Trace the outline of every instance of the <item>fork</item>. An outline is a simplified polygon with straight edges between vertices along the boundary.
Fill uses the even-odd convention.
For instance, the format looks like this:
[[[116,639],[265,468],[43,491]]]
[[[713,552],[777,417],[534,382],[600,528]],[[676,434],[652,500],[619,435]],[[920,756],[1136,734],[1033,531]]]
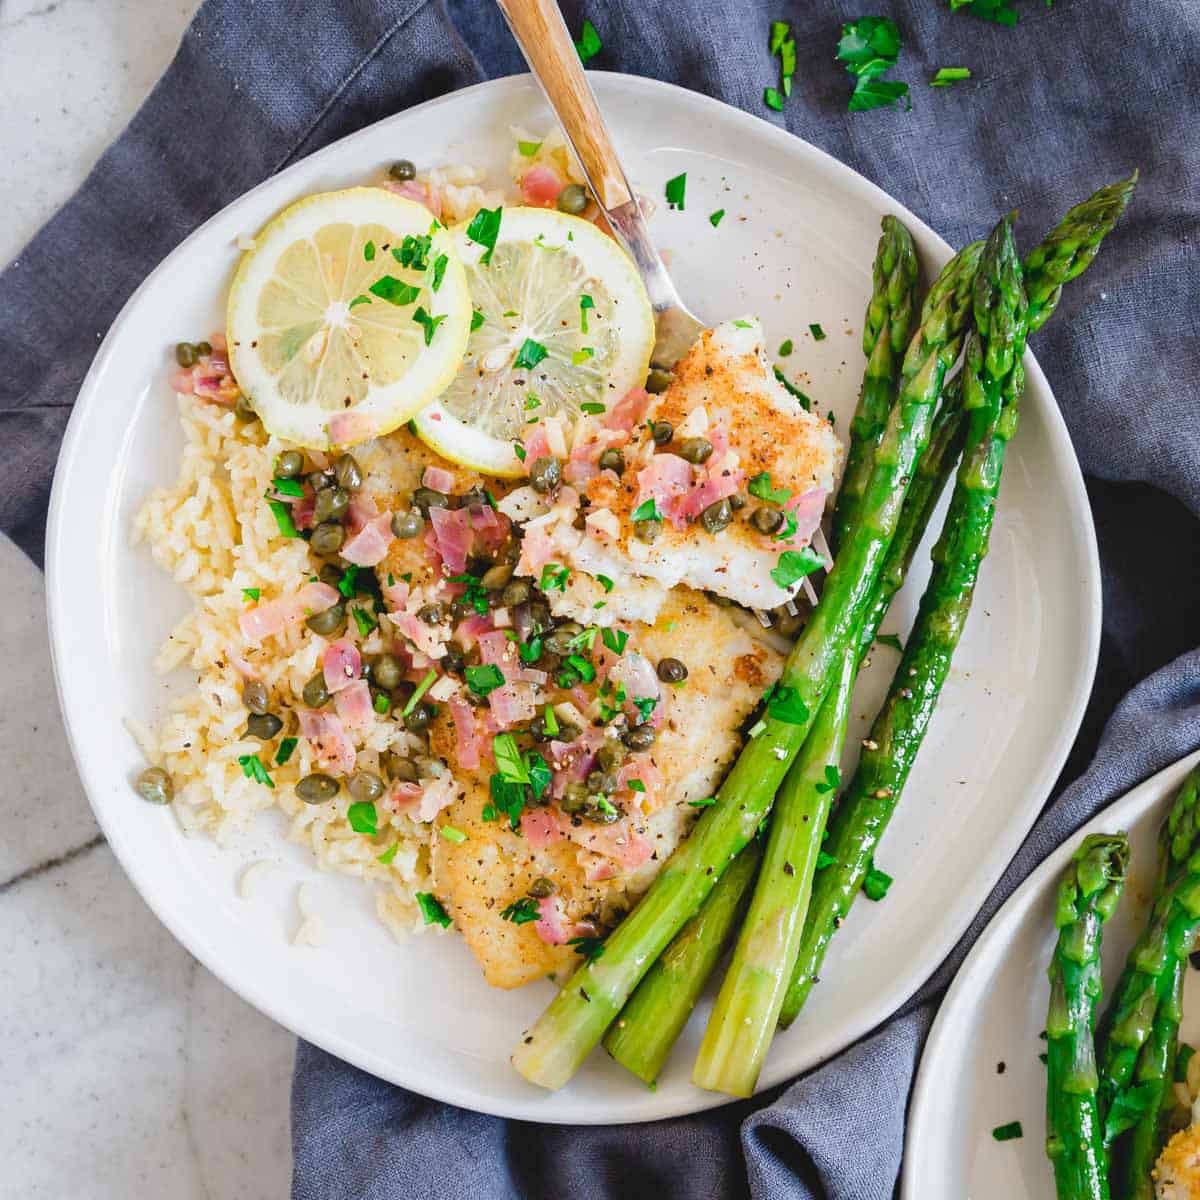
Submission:
[[[638,198],[628,180],[556,0],[496,0],[534,76],[550,104],[584,174],[595,201],[620,242],[632,258],[643,280],[655,315],[656,340],[651,359],[654,366],[670,370],[707,327],[683,302],[652,240]]]

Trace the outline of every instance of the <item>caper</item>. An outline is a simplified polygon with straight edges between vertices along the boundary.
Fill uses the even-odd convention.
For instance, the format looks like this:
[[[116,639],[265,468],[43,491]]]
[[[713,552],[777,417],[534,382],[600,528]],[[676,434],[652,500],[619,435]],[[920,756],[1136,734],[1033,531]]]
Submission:
[[[275,473],[277,477],[290,479],[295,478],[302,474],[304,467],[304,455],[298,451],[290,450],[282,453],[277,457],[275,465]]]
[[[486,490],[481,485],[474,485],[457,498],[458,507],[470,508],[491,507]]]
[[[428,517],[430,508],[449,508],[450,502],[447,494],[424,486],[420,486],[414,490],[412,499],[415,507],[420,510],[423,516]]]
[[[610,470],[619,476],[623,475],[626,465],[624,455],[619,449],[610,448],[603,451],[598,461],[598,465],[601,470]]]
[[[315,633],[323,637],[327,637],[337,634],[345,627],[346,619],[346,605],[339,600],[329,607],[308,617],[305,624]]]
[[[661,520],[652,518],[635,522],[634,527],[635,536],[642,542],[649,543],[655,542],[662,533],[663,525]]]
[[[593,770],[588,774],[586,782],[590,794],[594,796],[598,794],[606,796],[613,794],[618,790],[619,783],[615,774],[608,770]]]
[[[370,668],[371,679],[379,687],[389,691],[397,686],[403,678],[403,670],[399,661],[394,654],[385,652],[378,655],[371,661]]]
[[[408,680],[402,680],[392,691],[393,703],[402,708],[406,706],[416,689],[416,685]]]
[[[430,602],[420,607],[417,612],[417,618],[427,625],[436,625],[441,623],[445,616],[443,605],[439,602]]]
[[[549,493],[561,484],[562,474],[561,464],[558,459],[551,456],[542,456],[535,460],[529,471],[529,477],[531,485],[537,493],[544,494]]]
[[[732,510],[727,499],[722,499],[706,507],[700,515],[700,520],[705,529],[712,534],[716,534],[726,529],[732,520]]]
[[[688,668],[679,660],[672,657],[665,657],[659,661],[656,671],[658,678],[663,682],[672,684],[686,680],[688,676]]]
[[[588,195],[586,189],[581,185],[572,183],[563,188],[557,199],[557,207],[559,211],[578,216],[584,212],[588,204]]]
[[[564,743],[569,743],[574,741],[581,736],[581,730],[577,727],[569,722],[559,719],[559,732],[555,735],[556,739]]]
[[[313,490],[315,494],[333,483],[333,478],[331,474],[319,471],[315,471],[308,474],[306,481]]]
[[[536,631],[542,631],[549,628],[551,619],[549,607],[543,600],[537,599],[530,602],[530,614]]]
[[[465,653],[455,642],[448,642],[441,662],[442,670],[451,675],[462,675],[465,665]]]
[[[445,764],[439,759],[429,756],[418,756],[415,761],[420,778],[431,778],[437,776]]]
[[[506,586],[512,578],[514,571],[514,563],[499,563],[485,571],[481,579],[481,585],[488,590],[500,590]]]
[[[406,158],[395,162],[388,168],[388,174],[391,179],[401,182],[409,181],[415,178],[416,170],[414,163]]]
[[[690,463],[697,465],[705,463],[711,456],[713,452],[713,445],[708,439],[701,437],[688,437],[681,442],[678,452],[680,456]]]
[[[531,591],[530,583],[523,579],[516,579],[508,583],[504,588],[501,594],[501,601],[507,607],[513,607],[528,601]]]
[[[176,360],[180,367],[187,368],[193,366],[196,361],[196,348],[192,343],[181,342],[176,345],[175,350],[175,354]]]
[[[784,516],[780,509],[770,505],[763,505],[756,508],[750,517],[750,521],[756,530],[764,534],[773,534],[781,528],[784,522]]]
[[[581,813],[588,804],[588,790],[585,784],[579,781],[575,781],[567,784],[560,804],[564,812],[570,814]]]
[[[654,727],[648,724],[641,724],[627,730],[622,736],[622,740],[626,746],[635,751],[647,749],[654,744],[657,735]]]
[[[572,642],[582,631],[582,627],[577,622],[564,622],[544,638],[544,646],[553,653],[562,656],[572,653],[573,649]]]
[[[537,742],[545,742],[560,736],[558,732],[552,733],[548,727],[544,714],[538,713],[529,724],[528,730]]]
[[[349,493],[341,487],[335,485],[321,489],[317,494],[314,509],[314,520],[319,524],[324,522],[340,520],[348,511],[349,503]]]
[[[628,749],[622,742],[612,739],[607,739],[599,748],[596,756],[597,762],[603,771],[609,771],[622,765],[628,756]]]
[[[213,350],[212,345],[206,339],[196,343],[194,347],[197,357],[202,358],[211,357]]]
[[[646,390],[653,394],[660,394],[665,391],[672,381],[674,377],[671,372],[660,368],[653,368],[649,371],[646,383]]]
[[[173,784],[167,772],[159,767],[151,767],[142,771],[137,778],[135,784],[136,789],[143,799],[150,803],[162,805],[170,803],[173,798]]]
[[[270,703],[270,694],[268,688],[260,680],[251,679],[244,682],[241,694],[244,705],[252,713],[264,713],[268,711]]]
[[[415,763],[409,758],[389,749],[380,755],[380,766],[389,780],[404,782],[416,782],[419,777]]]
[[[327,774],[316,772],[305,776],[298,781],[295,788],[296,795],[306,803],[314,805],[331,801],[337,794],[340,788],[337,780]]]
[[[651,428],[651,433],[654,443],[660,447],[668,444],[672,441],[674,434],[674,427],[670,422],[664,421],[653,422]]]
[[[534,880],[528,890],[528,895],[533,898],[540,899],[548,897],[554,894],[558,890],[553,881],[543,876]]]
[[[583,814],[587,820],[595,823],[606,824],[618,821],[622,814],[610,803],[599,805],[594,799],[586,806]]]
[[[423,701],[417,703],[403,718],[404,724],[407,729],[414,731],[423,730],[428,727],[436,715],[436,711],[432,705]]]
[[[246,731],[248,735],[266,741],[273,739],[281,730],[283,726],[283,720],[276,715],[269,713],[253,713],[248,717]]]
[[[258,416],[253,407],[251,400],[243,393],[239,392],[235,404],[234,409],[236,418],[243,422],[249,422],[258,420]]]
[[[302,699],[309,708],[319,708],[328,703],[330,696],[322,671],[318,671],[305,682],[302,691]]]
[[[310,546],[313,552],[322,556],[332,556],[339,552],[345,541],[345,529],[341,524],[335,521],[326,521],[316,526],[312,533],[310,541]]]
[[[728,497],[731,508],[735,511],[739,511],[745,507],[747,503],[747,497],[740,492],[736,492]]]
[[[411,539],[419,535],[424,527],[424,520],[420,512],[415,509],[399,510],[393,514],[391,521],[391,529],[394,536],[403,540]]]
[[[350,454],[343,454],[334,462],[334,476],[339,486],[349,492],[354,492],[361,488],[363,481],[363,476],[361,468],[356,459]]]
[[[385,786],[380,776],[372,772],[362,771],[354,773],[349,782],[348,789],[350,794],[356,801],[367,802],[376,800],[384,793]]]
[[[338,567],[333,562],[322,564],[318,573],[319,580],[334,588],[338,588],[344,576],[344,572]]]

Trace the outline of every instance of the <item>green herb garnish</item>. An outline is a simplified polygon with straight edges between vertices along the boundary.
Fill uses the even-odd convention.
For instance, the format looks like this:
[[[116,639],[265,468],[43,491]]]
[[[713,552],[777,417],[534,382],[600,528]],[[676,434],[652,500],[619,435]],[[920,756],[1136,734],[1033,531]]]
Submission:
[[[900,48],[900,35],[895,23],[886,17],[866,16],[843,25],[842,37],[838,44],[837,57],[856,81],[848,106],[849,111],[862,111],[893,104],[908,94],[908,84],[884,80],[880,77],[895,66]]]
[[[479,309],[474,309],[472,315],[470,326],[470,331],[473,332],[479,328],[485,321],[484,314]]]
[[[580,326],[581,332],[585,334],[589,332],[587,310],[595,308],[595,303],[591,295],[587,294],[582,294],[580,298]]]
[[[572,353],[572,365],[580,365],[594,356],[594,349],[591,347],[582,347]],[[598,407],[600,411],[604,411],[605,406],[592,404],[592,412]],[[586,402],[581,408],[587,409]]]
[[[369,240],[365,244],[363,250],[363,257],[365,261],[370,262],[374,260],[376,253],[376,248],[374,242]]]
[[[789,338],[782,342],[777,353],[779,357],[786,357],[790,356],[794,348],[792,339]]]
[[[269,788],[274,788],[274,784],[266,768],[259,758],[257,754],[239,756],[237,760],[246,778],[251,779]]]
[[[456,827],[449,825],[443,825],[439,831],[442,837],[454,844],[461,844],[468,840],[466,834]]]
[[[775,366],[773,370],[776,379],[792,397],[796,399],[807,412],[811,409],[811,400],[802,390],[789,380],[779,367]]]
[[[476,666],[468,666],[465,670],[466,681],[470,690],[481,696],[485,697],[498,688],[504,685],[504,677],[499,667],[495,663]]]
[[[416,898],[424,919],[425,924],[437,924],[443,927],[449,927],[452,923],[450,917],[438,899],[430,893],[422,892],[416,892]]]
[[[537,901],[530,897],[526,896],[509,905],[501,911],[501,918],[516,925],[520,925],[536,921],[540,918],[540,912]]]
[[[891,876],[875,867],[872,862],[863,881],[862,890],[869,900],[878,902],[884,899],[893,881]]]
[[[1001,1142],[1011,1140],[1019,1139],[1023,1137],[1023,1129],[1020,1121],[1014,1121],[1009,1123],[995,1127],[992,1131],[992,1135],[995,1140]]]
[[[961,67],[943,67],[938,70],[931,82],[930,86],[942,88],[951,86],[955,82],[971,79],[971,72],[969,68]]]
[[[381,864],[386,866],[391,864],[395,859],[399,846],[398,842],[392,845],[377,857],[377,861]]]
[[[431,249],[432,239],[431,235],[406,235],[399,248],[392,247],[391,252],[395,260],[405,267],[418,271],[425,271],[428,266],[428,255]]]
[[[517,144],[519,152],[524,156],[532,158],[536,156],[542,145],[542,141],[535,142],[519,140]]]
[[[502,217],[502,205],[493,210],[481,208],[472,219],[467,229],[467,238],[484,247],[484,252],[479,259],[482,264],[490,263],[500,229]]]
[[[291,757],[298,743],[297,737],[286,737],[281,740],[276,753],[274,761],[277,766],[285,765]]]
[[[666,182],[665,189],[665,197],[669,208],[681,211],[685,209],[685,197],[687,176],[685,171]]]
[[[770,572],[771,577],[780,588],[787,589],[799,580],[812,573],[824,565],[822,558],[810,547],[805,547],[799,551],[786,550],[781,554],[777,565]]]
[[[419,683],[400,714],[405,718],[413,711],[437,678],[437,671],[431,668]]]
[[[277,478],[272,481],[272,488],[279,494],[293,498],[301,498],[304,494],[304,487],[298,481],[288,478]]]
[[[390,275],[384,275],[369,287],[368,291],[389,303],[398,306],[404,306],[414,303],[420,294],[420,288],[406,283]]]
[[[809,329],[814,341],[820,342],[826,339],[826,335],[822,327],[819,323],[814,323],[809,325]]]
[[[591,21],[585,19],[582,26],[580,36],[574,43],[581,62],[587,64],[601,49],[603,43]]]
[[[371,303],[370,299],[367,295],[359,294],[350,301],[347,309],[352,310],[359,305]]]
[[[591,962],[601,957],[604,951],[604,938],[581,936],[569,939],[567,944],[575,947],[576,952],[584,957],[586,961]]]
[[[725,215],[725,209],[718,209],[709,215],[708,219],[710,223],[714,228],[718,227]]]
[[[352,829],[357,832],[373,836],[377,833],[378,817],[374,802],[370,801],[352,803],[347,810],[347,818]]]
[[[770,503],[781,505],[791,498],[793,492],[787,488],[777,488],[772,485],[770,473],[762,472],[751,478],[747,486],[749,494]]]
[[[250,588],[245,588],[241,589],[242,595],[247,601],[256,602],[261,598],[261,589],[255,587]]]
[[[662,515],[658,508],[656,499],[652,497],[636,507],[631,515],[631,519],[635,522],[650,520],[662,520]]]
[[[615,585],[612,579],[602,574],[594,576],[604,589],[606,593],[611,593]]]
[[[610,628],[604,628],[601,635],[603,643],[609,650],[618,655],[623,654],[629,635],[626,631]]]
[[[765,698],[767,716],[784,724],[803,725],[809,720],[810,711],[801,699],[798,691],[793,687],[776,683],[767,692]]]
[[[547,357],[548,352],[545,346],[531,338],[526,338],[522,344],[514,361],[514,368],[532,369]]]
[[[438,327],[446,318],[446,314],[442,314],[435,317],[430,315],[423,306],[419,306],[412,314],[412,320],[424,328],[424,345],[431,345],[434,335]]]
[[[445,270],[448,264],[448,256],[443,254],[437,257],[433,263],[432,274],[431,288],[433,292],[438,292],[443,280]]]
[[[768,87],[764,89],[763,100],[764,104],[769,108],[775,111],[782,111],[784,107],[784,97],[775,87]]]
[[[371,613],[360,607],[354,606],[349,608],[361,636],[365,638],[378,626],[378,621]]]
[[[898,652],[903,653],[904,648],[899,638],[896,634],[884,634],[876,636],[875,641],[880,644],[893,648]]]
[[[816,784],[815,789],[817,793],[824,794],[835,790],[841,785],[840,773],[837,767],[833,765],[826,765],[824,772],[824,781]]]
[[[553,562],[544,565],[538,587],[545,593],[553,590],[564,591],[569,577],[569,568]]]
[[[271,499],[268,503],[274,516],[280,534],[288,538],[295,538],[300,536],[293,522],[289,506],[278,500]]]
[[[696,807],[706,807],[715,805],[717,801],[715,795],[701,799],[688,801],[689,806]]]

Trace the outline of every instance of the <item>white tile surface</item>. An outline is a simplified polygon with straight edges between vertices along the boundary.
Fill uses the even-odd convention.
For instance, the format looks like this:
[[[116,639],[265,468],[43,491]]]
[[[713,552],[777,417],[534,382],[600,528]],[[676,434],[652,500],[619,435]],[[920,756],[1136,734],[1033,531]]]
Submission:
[[[0,536],[0,574],[5,580],[5,603],[0,608],[0,650],[5,686],[0,691],[0,811],[0,946],[0,1196],[129,1200],[134,1197],[169,1197],[173,1200],[273,1200],[287,1195],[289,1179],[288,1098],[294,1039],[237,998],[176,944],[128,883],[100,836],[73,770],[54,696],[45,630],[42,578],[20,553]],[[9,261],[83,179],[105,146],[119,133],[171,59],[197,0],[0,0],[0,212],[0,264]]]

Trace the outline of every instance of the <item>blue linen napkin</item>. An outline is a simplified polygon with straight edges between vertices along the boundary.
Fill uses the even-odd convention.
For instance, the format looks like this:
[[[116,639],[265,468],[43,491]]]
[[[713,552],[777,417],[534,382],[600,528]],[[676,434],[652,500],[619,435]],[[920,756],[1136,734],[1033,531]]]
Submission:
[[[1195,122],[1200,78],[1200,9],[1190,0],[1131,6],[1120,0],[1015,0],[1022,20],[1011,30],[950,10],[939,0],[882,0],[870,7],[896,19],[905,41],[896,75],[912,85],[913,109],[847,114],[850,80],[833,57],[841,22],[864,12],[843,0],[744,0],[732,6],[697,0],[566,0],[563,7],[573,31],[590,17],[605,43],[593,66],[656,76],[718,97],[804,136],[880,184],[957,245],[983,233],[1000,211],[1020,206],[1026,245],[1086,192],[1139,166],[1144,176],[1134,206],[1087,275],[1068,289],[1058,315],[1033,343],[1065,415],[1086,474],[1101,547],[1105,610],[1100,666],[1086,718],[1058,792],[962,943],[914,998],[877,1031],[807,1077],[743,1104],[643,1127],[545,1128],[466,1112],[387,1085],[301,1042],[292,1100],[296,1200],[403,1196],[489,1200],[510,1197],[783,1197],[882,1200],[894,1193],[910,1084],[938,997],[987,919],[1023,877],[1081,823],[1132,785],[1200,744],[1200,651],[1196,650],[1200,562],[1200,317],[1193,288],[1200,275],[1200,141]],[[207,0],[163,80],[78,193],[0,276],[0,448],[7,486],[0,490],[0,526],[40,563],[52,466],[71,405],[98,341],[142,277],[195,226],[260,180],[331,140],[436,94],[524,68],[490,0]],[[762,89],[777,80],[766,37],[771,19],[791,21],[799,53],[793,95],[781,115],[762,106]],[[933,92],[926,84],[939,66],[970,66],[973,80]]]

